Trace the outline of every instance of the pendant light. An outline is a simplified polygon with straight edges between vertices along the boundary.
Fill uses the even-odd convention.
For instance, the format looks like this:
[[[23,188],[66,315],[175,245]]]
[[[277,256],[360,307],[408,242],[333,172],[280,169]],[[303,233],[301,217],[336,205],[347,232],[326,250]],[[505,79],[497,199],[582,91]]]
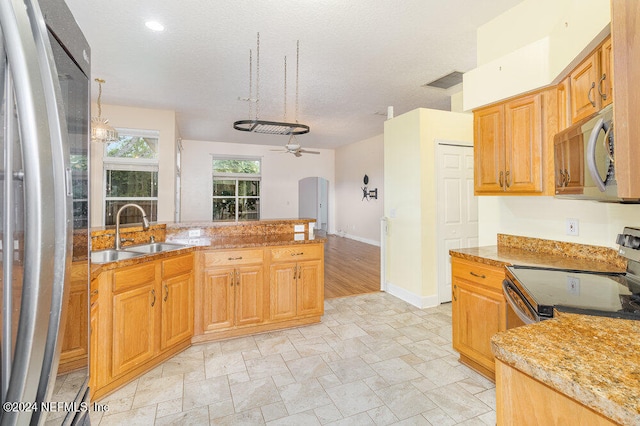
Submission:
[[[98,112],[98,116],[91,119],[91,140],[94,142],[107,143],[117,141],[119,137],[117,131],[109,124],[108,120],[101,117],[101,106],[102,84],[105,83],[105,80],[97,78],[95,80],[99,85],[99,92],[97,102]]]
[[[296,123],[259,120],[260,103],[259,94],[260,72],[260,38],[258,32],[257,36],[256,57],[257,66],[256,67],[256,98],[252,100],[252,56],[250,50],[249,73],[249,103],[255,102],[256,106],[255,118],[251,118],[252,109],[250,105],[250,119],[246,120],[238,120],[232,124],[235,130],[257,133],[283,135],[298,135],[307,133],[311,130],[308,125],[301,124],[297,122],[298,103],[298,81],[299,47],[299,40],[297,44],[296,79]],[[286,118],[286,56],[285,58],[285,120]]]

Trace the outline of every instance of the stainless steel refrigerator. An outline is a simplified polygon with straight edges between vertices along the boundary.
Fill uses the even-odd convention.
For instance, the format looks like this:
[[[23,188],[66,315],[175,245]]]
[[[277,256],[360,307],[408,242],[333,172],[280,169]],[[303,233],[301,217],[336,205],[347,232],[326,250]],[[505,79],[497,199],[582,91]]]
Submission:
[[[88,302],[81,303],[80,313],[74,314],[73,321],[67,321],[71,265],[88,268],[88,238],[89,199],[88,186],[90,99],[90,50],[84,37],[63,0],[1,0],[0,5],[0,91],[2,95],[0,143],[1,206],[0,211],[2,303],[0,354],[0,424],[76,424],[88,421],[88,356],[76,363],[72,370],[59,375],[60,355],[64,335],[75,334],[64,327],[81,327],[88,331]],[[88,342],[80,342],[80,346],[88,347]]]

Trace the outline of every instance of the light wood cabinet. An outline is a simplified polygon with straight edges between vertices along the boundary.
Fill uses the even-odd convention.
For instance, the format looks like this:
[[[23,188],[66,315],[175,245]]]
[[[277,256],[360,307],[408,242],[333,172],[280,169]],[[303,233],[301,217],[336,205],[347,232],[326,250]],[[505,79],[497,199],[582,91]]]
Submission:
[[[543,92],[537,92],[474,111],[474,122],[475,194],[480,195],[535,194],[543,194],[543,134]]]
[[[453,348],[460,353],[460,361],[468,365],[487,377],[493,380],[495,372],[494,358],[490,345],[490,339],[495,333],[505,330],[507,317],[506,304],[502,291],[502,281],[505,277],[503,268],[491,266],[458,258],[452,256],[452,304]]]
[[[154,344],[156,339],[155,324],[157,312],[155,308],[159,301],[160,297],[156,290],[156,282],[155,265],[152,263],[123,269],[115,272],[113,277],[115,291],[112,297],[113,312],[112,335],[112,363],[111,368],[112,376],[116,377],[151,359],[155,352]]]
[[[318,322],[324,311],[324,247],[322,243],[271,247],[253,249],[213,250],[199,253],[196,265],[197,276],[196,299],[195,342],[205,341]]]
[[[496,360],[496,419],[498,425],[520,425],[524,426],[551,425],[573,425],[608,426],[618,424],[582,404],[499,360]]]
[[[199,330],[206,332],[229,329],[234,327],[258,324],[264,321],[264,306],[265,284],[263,260],[264,261],[263,249],[249,249],[247,250],[213,251],[201,254],[204,267],[202,274],[202,299],[198,308],[201,320]]]
[[[607,38],[600,47],[596,50],[572,71],[569,76],[570,82],[571,116],[572,124],[595,113],[613,101],[613,90],[612,83],[613,79],[612,68],[612,53],[611,38]]]
[[[90,364],[92,375],[92,398],[98,398],[151,368],[168,357],[189,345],[193,332],[193,253],[187,253],[130,266],[120,267],[102,272],[92,288],[96,287],[96,298],[91,300],[91,327],[94,334],[91,341],[92,353]]]
[[[160,349],[164,350],[191,338],[194,331],[194,291],[193,268],[193,255],[186,255],[162,261],[162,297],[160,341]]]
[[[322,315],[324,307],[324,276],[323,249],[322,245],[306,245],[302,247],[298,246],[272,249],[271,253],[270,280],[271,312],[270,319],[275,320],[309,316]]]
[[[640,22],[640,2],[623,0],[611,0],[611,19],[613,62],[613,74],[615,103],[613,109],[614,134],[615,140],[615,167],[618,196],[624,198],[640,198],[640,169],[638,165],[640,158],[640,119],[640,97],[637,93],[638,81],[640,74],[640,39],[638,35],[638,22]]]
[[[66,309],[66,318],[61,350],[58,373],[60,374],[87,366],[88,362],[89,335],[88,312],[89,307],[88,284],[88,265],[87,261],[72,262],[70,280],[69,297]]]

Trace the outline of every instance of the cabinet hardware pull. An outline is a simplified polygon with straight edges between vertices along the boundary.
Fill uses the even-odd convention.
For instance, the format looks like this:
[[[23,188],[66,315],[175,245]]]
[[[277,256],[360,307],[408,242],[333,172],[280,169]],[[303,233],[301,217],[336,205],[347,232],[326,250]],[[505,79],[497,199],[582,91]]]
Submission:
[[[165,291],[165,295],[163,299],[163,301],[165,301],[166,302],[168,298],[169,292],[168,285],[165,284],[164,287]]]
[[[229,261],[236,260],[241,260],[242,258],[242,256],[238,256],[240,257],[229,257],[228,259]]]
[[[605,100],[607,99],[607,94],[602,92],[602,84],[603,82],[606,78],[606,73],[603,73],[598,85],[598,92],[602,99]]]
[[[96,289],[96,290],[91,291],[90,295],[93,296],[97,295],[99,291],[99,290]]]
[[[510,188],[512,182],[510,178],[510,171],[506,171],[505,176],[505,182],[506,188]]]
[[[560,178],[559,184],[557,180],[556,181],[556,185],[560,187],[561,188],[565,187],[565,178],[564,173],[562,169],[559,169],[558,171]]]
[[[234,273],[232,272],[229,273],[230,281],[230,286],[233,286],[234,284]]]
[[[239,286],[240,284],[240,280],[239,271],[236,271],[236,285]]]
[[[152,299],[151,307],[155,307],[154,306],[156,302],[156,298],[155,289],[153,289],[151,290],[151,294],[153,297],[153,301]]]
[[[592,85],[588,92],[588,99],[592,106],[595,107],[596,105],[595,101],[592,99],[591,94],[595,89],[595,82],[592,82]]]
[[[456,291],[455,291],[457,288],[457,287],[455,284],[453,287],[454,290],[452,293],[454,301],[457,301]]]
[[[564,172],[565,174],[566,182],[567,186],[571,181],[571,177],[570,174],[566,168]]]
[[[300,252],[296,253],[292,253],[291,256],[299,256],[304,254],[304,252]]]
[[[504,178],[503,171],[500,171],[499,176],[499,184],[502,189],[504,186]]]
[[[470,271],[470,274],[473,276],[478,277],[484,279],[486,278],[486,275],[482,274],[478,274],[472,271]]]
[[[298,279],[302,278],[301,277],[302,267],[300,266],[298,266]]]

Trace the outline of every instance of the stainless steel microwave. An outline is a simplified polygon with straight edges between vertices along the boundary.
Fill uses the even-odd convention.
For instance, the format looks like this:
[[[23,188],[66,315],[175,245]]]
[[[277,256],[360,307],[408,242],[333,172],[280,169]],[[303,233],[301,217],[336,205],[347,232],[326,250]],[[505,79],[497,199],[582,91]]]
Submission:
[[[554,142],[555,196],[559,198],[584,199],[612,202],[622,202],[639,203],[639,199],[623,199],[618,196],[615,174],[614,145],[613,105],[609,105],[599,112],[576,123],[567,129],[555,135]]]

